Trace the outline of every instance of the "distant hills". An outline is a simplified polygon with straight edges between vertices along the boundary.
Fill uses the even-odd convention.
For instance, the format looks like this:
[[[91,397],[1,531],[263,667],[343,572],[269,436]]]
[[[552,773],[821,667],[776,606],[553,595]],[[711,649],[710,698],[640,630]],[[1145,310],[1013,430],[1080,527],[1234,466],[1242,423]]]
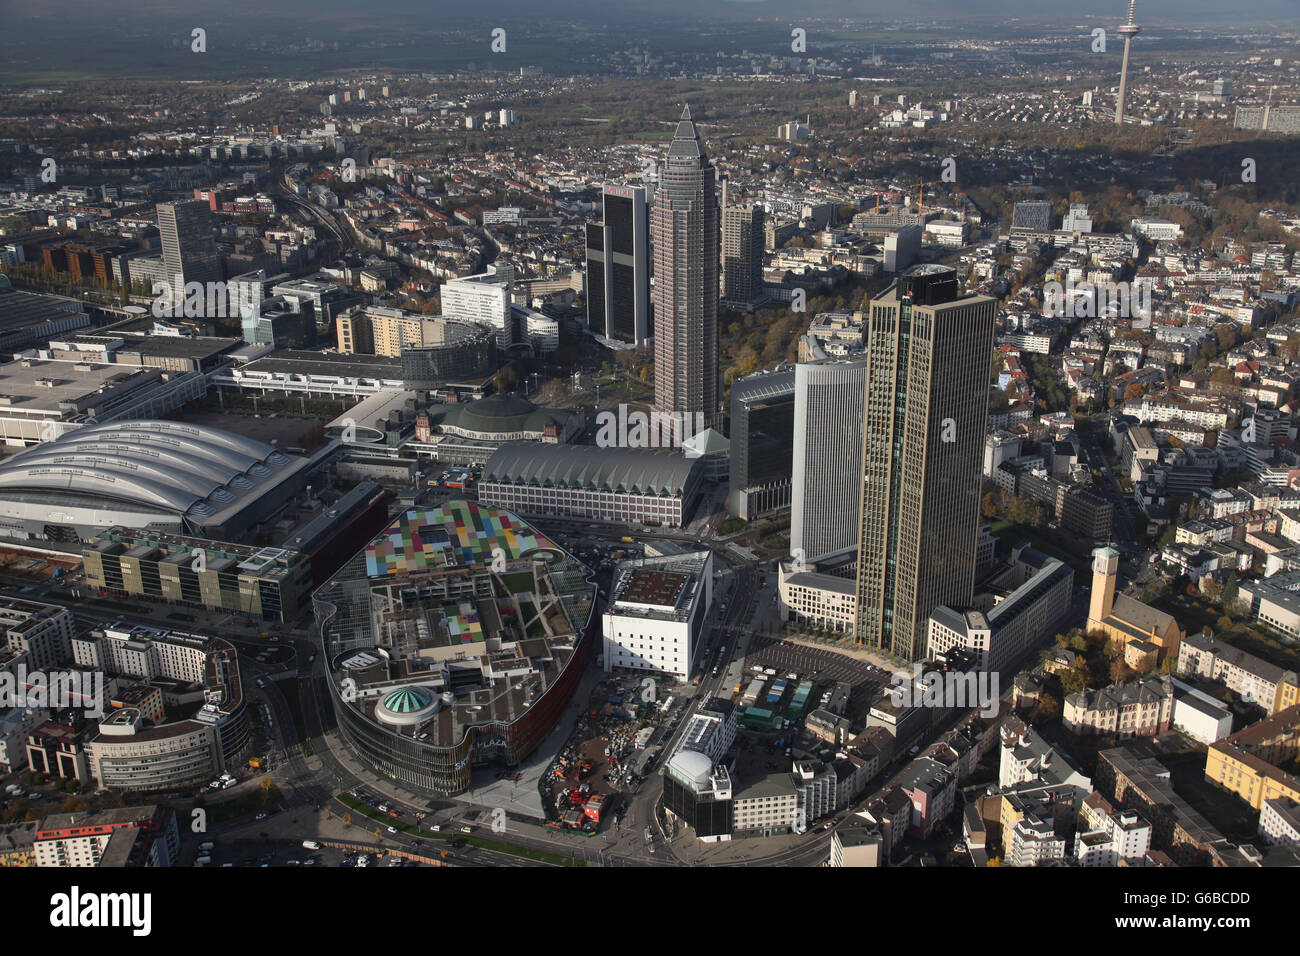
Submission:
[[[772,18],[795,24],[802,18],[906,19],[920,23],[941,19],[964,22],[1011,19],[1062,26],[1095,18],[1124,19],[1127,7],[1125,0],[987,0],[929,0],[913,7],[894,0],[714,0],[705,4],[695,0],[496,0],[486,6],[441,0],[277,0],[225,0],[217,5],[208,0],[4,0],[10,27],[47,34],[61,30],[76,33],[79,25],[95,23],[131,25],[241,21],[250,33],[274,23],[299,22],[305,32],[323,32],[321,27],[372,29],[387,20],[440,21],[449,25],[522,18],[590,19],[609,24],[625,21],[641,24],[677,19],[684,21]],[[1300,20],[1300,0],[1252,0],[1240,7],[1217,0],[1139,0],[1138,23],[1156,26],[1186,26],[1193,22],[1250,24],[1266,20]]]

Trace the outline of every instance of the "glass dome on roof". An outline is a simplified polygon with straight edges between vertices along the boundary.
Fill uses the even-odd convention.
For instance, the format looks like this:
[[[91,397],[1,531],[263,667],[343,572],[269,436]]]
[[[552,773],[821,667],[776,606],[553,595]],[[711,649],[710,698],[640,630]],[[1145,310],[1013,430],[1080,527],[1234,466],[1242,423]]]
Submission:
[[[419,711],[430,707],[434,701],[433,694],[423,688],[414,687],[396,690],[383,699],[383,707],[395,714],[407,714]]]

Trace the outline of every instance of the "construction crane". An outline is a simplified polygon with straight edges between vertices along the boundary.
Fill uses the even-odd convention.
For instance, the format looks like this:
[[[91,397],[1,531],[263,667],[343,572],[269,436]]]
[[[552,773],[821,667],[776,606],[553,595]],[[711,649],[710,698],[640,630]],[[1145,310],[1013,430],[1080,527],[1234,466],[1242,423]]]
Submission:
[[[918,215],[924,217],[924,187],[927,185],[940,185],[944,184],[944,180],[936,180],[918,183]]]

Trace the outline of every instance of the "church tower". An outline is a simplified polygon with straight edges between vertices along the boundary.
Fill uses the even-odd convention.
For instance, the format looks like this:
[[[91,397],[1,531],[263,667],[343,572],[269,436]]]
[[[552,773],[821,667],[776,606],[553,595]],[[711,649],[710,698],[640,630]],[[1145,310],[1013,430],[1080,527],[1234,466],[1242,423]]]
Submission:
[[[1093,556],[1093,578],[1087,629],[1091,630],[1099,625],[1111,612],[1114,603],[1120,556],[1115,549],[1108,547],[1094,549]]]

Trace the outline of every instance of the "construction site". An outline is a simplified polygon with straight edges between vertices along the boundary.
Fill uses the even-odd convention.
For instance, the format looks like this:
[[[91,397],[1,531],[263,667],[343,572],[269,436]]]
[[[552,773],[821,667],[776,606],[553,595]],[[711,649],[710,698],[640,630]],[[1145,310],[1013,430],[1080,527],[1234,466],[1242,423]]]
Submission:
[[[632,677],[601,681],[593,691],[586,713],[576,724],[572,735],[541,781],[541,797],[550,827],[595,834],[606,819],[621,816],[620,795],[636,789],[657,754],[654,744],[674,703],[672,696],[660,697],[657,683],[653,678]]]

